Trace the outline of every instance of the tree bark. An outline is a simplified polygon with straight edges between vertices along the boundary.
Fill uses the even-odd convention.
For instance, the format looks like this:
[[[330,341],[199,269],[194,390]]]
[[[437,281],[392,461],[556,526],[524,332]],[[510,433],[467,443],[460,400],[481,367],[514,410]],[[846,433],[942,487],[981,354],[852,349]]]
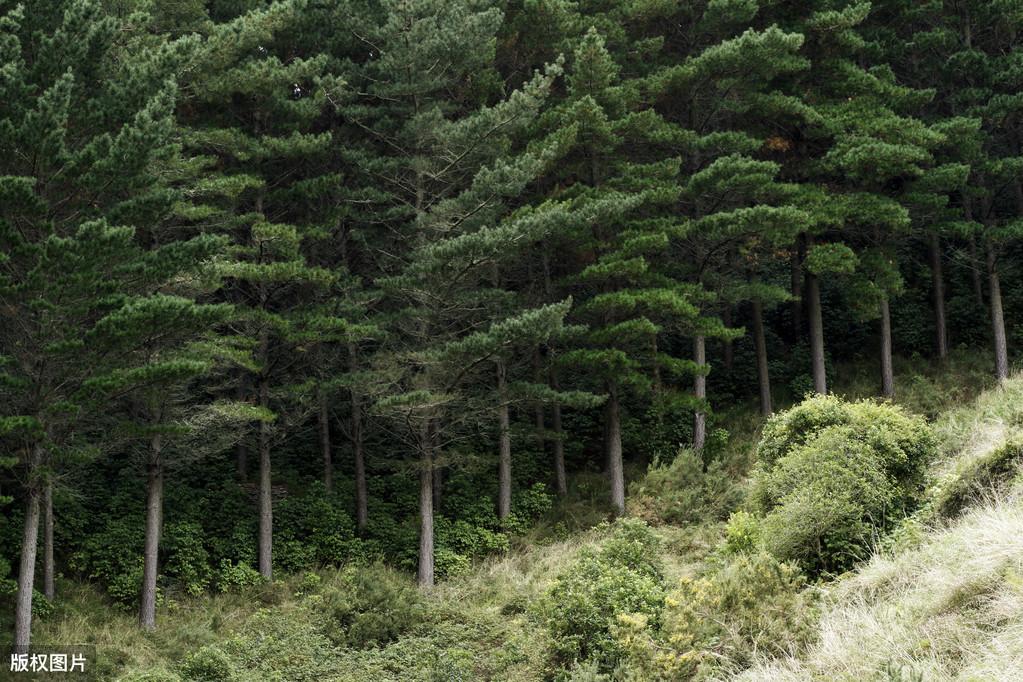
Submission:
[[[997,258],[994,246],[990,239],[986,239],[985,244],[987,269],[989,281],[990,306],[995,354],[996,376],[1000,383],[1008,378],[1009,372],[1006,331],[1004,320],[999,274],[997,268]]]
[[[694,414],[693,447],[697,452],[704,448],[706,440],[706,415],[702,408],[698,407]],[[694,362],[702,369],[706,364],[705,338],[702,334],[696,336],[694,340]],[[706,375],[700,371],[694,378],[694,394],[697,400],[702,401],[706,399]]]
[[[968,239],[968,245],[970,256],[970,271],[973,291],[977,307],[982,309],[985,305],[981,273],[980,258],[977,247],[975,235],[971,232]],[[964,217],[968,222],[973,222],[973,208],[972,199],[964,193],[962,197]]]
[[[326,393],[321,387],[318,391],[318,402],[319,412],[318,414],[320,446],[323,464],[323,476],[325,488],[329,494],[333,489],[333,467],[331,446],[329,412]]]
[[[754,299],[752,303],[753,315],[753,332],[756,351],[761,411],[762,415],[766,417],[771,415],[773,411],[765,333],[763,319],[763,303],[758,299]]]
[[[244,482],[248,480],[248,449],[244,440],[240,440],[236,446],[236,470],[239,481]],[[242,376],[239,380],[239,384],[237,390],[237,399],[240,403],[248,398],[248,393],[246,385],[247,381],[246,377]]]
[[[798,342],[802,336],[803,328],[802,310],[804,305],[802,284],[803,278],[802,262],[805,249],[803,236],[800,236],[792,253],[791,262],[791,291],[793,298],[791,305],[792,329],[793,341]]]
[[[936,344],[939,359],[943,362],[947,360],[949,352],[949,345],[945,305],[944,283],[940,241],[937,234],[931,233],[929,237],[929,256],[932,279],[932,287],[935,322]]]
[[[272,579],[272,487],[270,445],[270,425],[265,421],[261,421],[259,439],[260,469],[259,504],[259,528],[258,557],[259,571],[261,575],[268,579]],[[268,383],[265,377],[261,377],[259,383],[259,398],[261,407],[268,409],[269,401]]]
[[[806,272],[806,293],[808,310],[810,321],[810,335],[812,370],[815,392],[822,395],[827,393],[826,371],[825,364],[822,315],[820,295],[819,279],[814,273]]]
[[[159,547],[162,530],[163,476],[160,434],[152,436],[147,467],[147,504],[145,532],[144,566],[139,615],[140,626],[144,629],[151,630],[155,628],[155,614],[157,590]]]
[[[368,496],[364,448],[364,439],[361,400],[359,392],[353,387],[351,391],[351,432],[354,460],[356,519],[358,531],[362,531],[366,529],[368,521]],[[349,344],[350,367],[354,373],[357,364],[357,350],[354,344]]]
[[[33,447],[29,469],[29,481],[23,530],[23,536],[18,576],[15,609],[14,649],[18,652],[26,652],[31,642],[32,605],[40,514],[40,492],[37,478],[42,459],[42,445],[38,444]]]
[[[731,370],[734,359],[734,348],[732,340],[729,338],[723,339],[723,364],[725,369]],[[723,312],[722,320],[725,327],[731,328],[733,323],[732,314],[732,307],[728,305]]]
[[[419,476],[420,485],[419,496],[420,529],[419,548],[419,561],[417,573],[417,581],[419,586],[428,588],[434,586],[434,538],[433,499],[432,482],[433,456],[429,422],[425,419],[421,425],[419,439],[420,443],[421,461]]]
[[[881,363],[882,385],[882,396],[889,399],[895,397],[894,383],[892,349],[892,335],[889,300],[883,299],[880,304],[881,328]]]
[[[497,511],[499,520],[506,520],[510,514],[512,479],[511,445],[509,408],[507,400],[506,369],[504,362],[499,360],[497,367],[498,418],[499,436],[499,485]]]
[[[606,428],[608,464],[608,471],[610,483],[611,502],[617,514],[623,514],[625,509],[625,492],[623,458],[621,436],[620,409],[617,387],[612,384],[608,386],[609,395],[606,410]]]
[[[54,488],[51,480],[46,482],[43,492],[43,504],[44,550],[43,557],[44,595],[51,603],[55,598],[54,536],[54,521],[52,493]]]

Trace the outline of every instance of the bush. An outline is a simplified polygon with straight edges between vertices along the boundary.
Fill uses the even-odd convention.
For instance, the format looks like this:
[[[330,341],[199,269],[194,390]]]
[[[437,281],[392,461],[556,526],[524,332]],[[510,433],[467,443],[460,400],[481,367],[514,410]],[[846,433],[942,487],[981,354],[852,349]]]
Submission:
[[[381,565],[374,565],[345,570],[341,587],[325,591],[318,607],[327,617],[323,629],[331,640],[340,646],[359,649],[381,646],[393,641],[421,621],[424,614],[419,592],[406,576]]]
[[[71,558],[70,564],[71,568],[100,583],[114,602],[125,609],[132,608],[137,602],[141,589],[143,570],[144,528],[137,517],[108,518],[100,531],[87,537],[79,550]]]
[[[163,532],[162,546],[167,553],[167,559],[163,569],[167,576],[177,580],[189,595],[197,596],[205,592],[212,578],[212,570],[209,563],[209,557],[203,542],[204,529],[198,524],[189,522],[166,525]]]
[[[257,570],[247,563],[240,563],[234,564],[223,558],[216,575],[216,586],[222,593],[241,589],[263,583],[265,579]]]
[[[741,500],[743,493],[742,489],[727,472],[721,460],[715,460],[708,465],[705,472],[701,457],[690,448],[681,448],[673,461],[664,465],[656,461],[651,464],[644,479],[631,485],[628,503],[630,513],[654,524],[664,523],[682,525],[711,521],[723,520]]]
[[[893,405],[862,401],[850,404],[831,396],[816,396],[769,420],[758,448],[759,461],[750,496],[751,508],[759,518],[758,528],[747,518],[736,517],[731,525],[732,541],[741,544],[740,534],[759,539],[760,543],[778,559],[795,562],[812,575],[846,570],[867,552],[871,542],[896,524],[917,501],[924,467],[935,451],[935,439],[922,419],[912,417]]]
[[[550,632],[557,662],[566,667],[577,661],[591,660],[601,671],[612,671],[623,653],[613,633],[618,617],[623,614],[641,614],[652,623],[657,623],[664,598],[663,575],[657,559],[658,539],[646,524],[636,519],[624,519],[616,522],[610,529],[610,536],[598,551],[585,550],[575,565],[557,578],[533,610],[534,616],[544,623]]]
[[[205,646],[187,657],[181,668],[181,674],[185,680],[192,682],[229,682],[232,678],[232,667],[229,659],[225,653],[213,646]]]
[[[812,638],[816,595],[805,589],[805,579],[796,567],[782,563],[766,553],[735,556],[705,577],[684,579],[666,598],[659,628],[654,627],[645,615],[620,615],[614,632],[620,648],[626,653],[623,667],[632,679],[667,681],[706,676],[726,666],[731,669],[748,666],[758,654],[781,656],[794,654]]]

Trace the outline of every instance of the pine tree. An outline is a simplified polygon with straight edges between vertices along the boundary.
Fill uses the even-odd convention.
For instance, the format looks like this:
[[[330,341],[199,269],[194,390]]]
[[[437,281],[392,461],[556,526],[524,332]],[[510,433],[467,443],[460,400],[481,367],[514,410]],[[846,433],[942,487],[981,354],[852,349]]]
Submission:
[[[0,148],[3,157],[0,184],[0,289],[5,398],[8,408],[0,432],[20,443],[27,501],[15,613],[15,646],[26,647],[30,641],[35,563],[41,496],[75,426],[100,409],[110,396],[145,384],[168,368],[137,353],[174,328],[179,315],[207,315],[190,301],[160,293],[166,282],[189,274],[221,247],[220,239],[204,236],[155,244],[146,238],[156,226],[173,217],[178,191],[168,183],[184,172],[175,142],[172,115],[176,92],[172,71],[182,54],[182,45],[138,45],[122,21],[105,15],[98,3],[80,1],[33,4],[8,10],[0,20],[0,47],[6,67],[0,87]],[[124,21],[140,21],[137,14]]]

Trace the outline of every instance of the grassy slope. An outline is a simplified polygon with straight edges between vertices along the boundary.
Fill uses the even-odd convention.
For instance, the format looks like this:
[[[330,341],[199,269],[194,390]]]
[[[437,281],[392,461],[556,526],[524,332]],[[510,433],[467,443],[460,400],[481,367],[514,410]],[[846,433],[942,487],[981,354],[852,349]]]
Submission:
[[[467,679],[535,680],[544,677],[545,635],[528,617],[525,610],[578,556],[582,548],[600,541],[599,531],[585,530],[604,514],[586,498],[568,502],[507,555],[483,562],[471,574],[442,584],[425,597],[416,622],[388,646],[364,650],[341,649],[324,637],[319,605],[324,594],[346,585],[350,572],[322,570],[320,584],[309,590],[298,577],[247,592],[186,601],[160,611],[156,633],[138,632],[132,615],[114,611],[89,585],[61,585],[64,596],[56,613],[38,622],[37,642],[86,642],[98,645],[106,678],[128,680],[177,680],[181,662],[207,644],[224,653],[239,680],[394,680]],[[919,546],[893,558],[875,558],[862,571],[831,588],[833,606],[822,620],[820,641],[804,659],[769,663],[746,674],[749,679],[871,679],[890,661],[915,665],[922,670],[950,670],[945,651],[955,654],[954,632],[972,666],[993,655],[984,645],[1003,642],[1019,657],[1023,636],[1012,639],[1010,627],[992,629],[990,619],[1013,605],[1014,575],[1006,566],[1023,555],[1023,512],[1009,496],[968,515],[951,529],[925,533]],[[1014,380],[1007,392],[990,391],[970,406],[989,371],[983,358],[961,357],[947,370],[905,360],[898,376],[912,378],[899,384],[900,401],[915,411],[936,416],[949,458],[935,466],[936,475],[953,476],[956,463],[980,455],[1023,424],[1012,404],[1023,406],[1023,380]],[[669,577],[696,573],[721,534],[720,522],[685,528],[660,526]],[[736,407],[725,419],[733,434],[727,455],[741,471],[747,463],[760,424],[748,407]],[[852,398],[870,395],[875,389],[874,367],[842,367],[838,392]],[[578,488],[592,491],[596,487],[591,480]]]
[[[1002,388],[987,391],[973,403],[950,411],[940,417],[935,426],[943,441],[943,457],[931,469],[930,507],[908,523],[893,549],[876,553],[865,566],[831,586],[815,645],[802,657],[781,661],[768,661],[738,677],[742,680],[847,680],[1006,681],[1023,679],[1023,483],[1019,476],[1020,439],[1023,435],[1023,377],[1016,376]]]

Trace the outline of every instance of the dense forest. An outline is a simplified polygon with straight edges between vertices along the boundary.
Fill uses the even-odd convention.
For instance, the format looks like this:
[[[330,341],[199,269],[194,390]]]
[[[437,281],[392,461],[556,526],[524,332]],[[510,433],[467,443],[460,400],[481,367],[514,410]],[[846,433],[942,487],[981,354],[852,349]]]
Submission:
[[[957,365],[976,367],[977,386],[1007,384],[1023,330],[1023,287],[1017,286],[1023,221],[1023,3],[1016,0],[49,0],[0,0],[0,611],[5,643],[27,648],[36,622],[62,607],[61,587],[87,582],[102,594],[104,608],[130,610],[148,632],[180,601],[267,587],[323,567],[373,566],[385,585],[413,573],[420,590],[393,589],[410,601],[527,542],[544,520],[581,504],[611,524],[609,545],[544,597],[565,600],[603,580],[603,565],[646,586],[650,512],[659,475],[687,466],[669,521],[686,527],[709,515],[727,523],[725,544],[783,583],[787,609],[801,609],[789,587],[841,575],[920,504],[925,469],[937,446],[926,419],[895,405],[929,376],[956,376]],[[548,618],[556,649],[543,665],[550,679],[687,679],[689,668],[624,670],[624,636],[559,625]],[[828,395],[856,369],[869,368],[869,400],[847,402]],[[665,597],[651,589],[628,593],[628,614]],[[641,625],[670,632],[671,620],[659,615]],[[581,526],[562,519],[561,537]]]

